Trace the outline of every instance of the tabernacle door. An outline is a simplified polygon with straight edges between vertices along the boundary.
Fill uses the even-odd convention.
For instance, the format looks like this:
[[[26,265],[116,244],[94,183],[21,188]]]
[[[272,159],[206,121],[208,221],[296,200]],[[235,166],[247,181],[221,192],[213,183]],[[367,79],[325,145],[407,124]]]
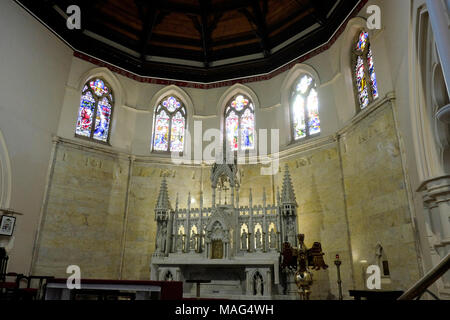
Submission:
[[[213,240],[212,243],[212,254],[211,258],[214,259],[223,259],[223,244],[222,240]]]

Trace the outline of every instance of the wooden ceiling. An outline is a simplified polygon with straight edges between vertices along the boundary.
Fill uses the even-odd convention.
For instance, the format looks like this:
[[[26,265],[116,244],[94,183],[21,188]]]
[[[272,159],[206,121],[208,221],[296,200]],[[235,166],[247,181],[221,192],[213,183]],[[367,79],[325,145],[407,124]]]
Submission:
[[[150,76],[202,82],[209,82],[268,72],[312,49],[326,42],[353,9],[360,0],[159,0],[45,0],[41,1],[29,0],[18,0],[17,2],[26,8],[66,41],[77,51],[85,53],[143,76]],[[69,30],[66,26],[65,12],[68,6],[77,4],[81,9],[81,30]]]

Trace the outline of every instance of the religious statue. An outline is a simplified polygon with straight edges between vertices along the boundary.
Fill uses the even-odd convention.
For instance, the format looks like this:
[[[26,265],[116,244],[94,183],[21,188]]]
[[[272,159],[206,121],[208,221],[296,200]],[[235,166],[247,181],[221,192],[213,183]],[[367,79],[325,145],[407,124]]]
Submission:
[[[190,250],[192,251],[196,250],[196,242],[197,236],[193,230],[190,237]]]
[[[256,295],[263,295],[263,281],[262,277],[259,273],[255,275],[254,280],[254,290]]]
[[[248,249],[247,247],[248,239],[248,235],[246,231],[244,230],[241,236],[241,246],[242,250],[246,251]]]
[[[156,251],[163,252],[165,251],[165,244],[167,233],[167,229],[165,225],[163,225],[159,231],[158,234],[156,244]]]
[[[177,237],[177,243],[176,241],[177,247],[177,251],[182,251],[183,249],[183,234],[181,233],[179,233]]]
[[[269,234],[269,239],[270,247],[271,249],[275,249],[277,245],[276,243],[277,241],[276,233],[274,229],[271,229],[270,233]]]
[[[165,279],[165,281],[173,281],[173,276],[171,272],[169,270],[166,274]]]
[[[258,229],[255,235],[255,244],[257,249],[261,249],[262,247],[261,237],[261,233],[259,229]]]
[[[315,270],[326,269],[328,268],[323,258],[324,254],[322,250],[320,242],[315,242],[309,250],[304,243],[304,234],[298,234],[298,247],[294,248],[287,242],[283,243],[282,258],[282,269],[288,269],[295,272],[294,278],[298,288],[298,290],[301,300],[309,300],[311,291],[310,288],[313,282],[313,275],[309,269]]]

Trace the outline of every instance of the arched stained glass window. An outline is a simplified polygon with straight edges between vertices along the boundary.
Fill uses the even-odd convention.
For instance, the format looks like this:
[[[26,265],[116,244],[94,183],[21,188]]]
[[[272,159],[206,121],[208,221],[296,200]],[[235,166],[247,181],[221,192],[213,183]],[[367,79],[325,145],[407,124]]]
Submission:
[[[186,126],[186,109],[180,101],[175,96],[169,96],[164,99],[156,108],[154,119],[152,147],[154,151],[171,152],[184,152],[184,138]]]
[[[87,138],[106,143],[109,141],[110,127],[110,123],[112,115],[114,101],[112,92],[107,83],[100,79],[97,78],[87,82],[84,87],[83,87],[76,128],[75,136]]]
[[[224,116],[225,122],[225,135],[226,141],[232,151],[245,150],[253,150],[255,141],[255,125],[254,108],[253,104],[249,98],[243,95],[239,94],[232,99],[227,105]]]
[[[379,96],[377,85],[377,80],[374,65],[374,59],[370,44],[368,32],[361,31],[355,43],[353,50],[353,68],[355,88],[359,107],[361,109],[365,108],[374,100]]]
[[[294,85],[292,92],[291,103],[292,132],[294,141],[299,140],[314,135],[319,134],[321,129],[320,127],[319,108],[318,95],[314,79],[308,75],[302,75]]]

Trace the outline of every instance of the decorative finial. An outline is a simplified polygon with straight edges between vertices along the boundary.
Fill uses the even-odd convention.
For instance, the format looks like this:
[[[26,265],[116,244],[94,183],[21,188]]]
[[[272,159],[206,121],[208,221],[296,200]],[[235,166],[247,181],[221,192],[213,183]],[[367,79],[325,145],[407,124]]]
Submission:
[[[156,209],[164,210],[171,209],[171,207],[168,194],[168,190],[167,186],[166,179],[164,176],[161,181],[160,190],[158,197],[157,203],[156,205]]]
[[[287,204],[293,204],[297,205],[296,201],[296,197],[294,191],[290,175],[288,166],[286,163],[285,168],[285,174],[284,174],[282,190],[281,195],[281,202]]]

